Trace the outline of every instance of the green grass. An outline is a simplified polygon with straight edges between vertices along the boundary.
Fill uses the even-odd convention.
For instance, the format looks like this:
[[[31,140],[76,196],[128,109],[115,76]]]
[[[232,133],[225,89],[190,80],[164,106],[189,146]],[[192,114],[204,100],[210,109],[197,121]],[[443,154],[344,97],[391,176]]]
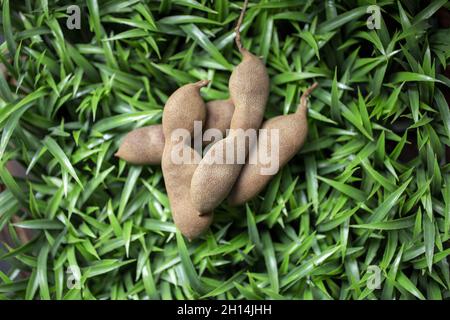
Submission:
[[[442,73],[450,58],[449,30],[439,29],[436,11],[449,4],[445,0],[423,1],[382,1],[381,30],[368,30],[366,7],[376,1],[251,1],[244,22],[244,45],[265,59],[272,82],[266,118],[295,111],[301,92],[316,80],[321,84],[311,97],[308,140],[301,152],[288,164],[259,197],[241,208],[219,206],[212,229],[202,238],[189,244],[174,228],[159,166],[133,167],[113,157],[124,134],[136,127],[160,122],[165,99],[179,86],[202,78],[213,82],[203,93],[206,100],[227,98],[227,85],[231,70],[241,60],[233,42],[233,28],[243,3],[224,0],[126,1],[113,0],[63,1],[2,1],[1,23],[5,42],[0,45],[0,58],[9,75],[0,77],[0,179],[7,189],[0,193],[0,229],[7,228],[16,244],[0,255],[0,259],[13,265],[8,272],[0,272],[0,299],[106,299],[191,299],[196,298],[259,299],[449,299],[450,168],[445,153],[450,144],[450,110],[444,97],[450,82]],[[82,30],[66,29],[66,7],[77,2],[82,9]],[[4,165],[14,158],[29,171],[26,179],[11,176]],[[68,269],[79,270],[81,289],[67,287]],[[374,266],[381,270],[381,289],[367,287]],[[32,229],[32,242],[21,244],[16,233],[19,228]]]

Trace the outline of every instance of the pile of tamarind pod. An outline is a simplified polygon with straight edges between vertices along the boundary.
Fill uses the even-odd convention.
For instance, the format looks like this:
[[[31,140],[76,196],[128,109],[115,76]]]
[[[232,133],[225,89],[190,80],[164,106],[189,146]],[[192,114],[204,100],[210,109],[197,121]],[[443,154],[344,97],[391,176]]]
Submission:
[[[169,97],[163,109],[162,125],[155,125],[136,129],[127,134],[121,144],[116,156],[132,164],[145,165],[161,164],[166,188],[170,202],[173,219],[180,232],[190,240],[196,238],[208,229],[213,219],[213,210],[228,197],[228,203],[235,206],[243,204],[259,194],[273,177],[303,146],[308,132],[307,119],[307,98],[317,85],[316,83],[303,93],[297,111],[293,114],[278,116],[263,122],[264,114],[269,94],[269,78],[263,61],[243,47],[240,36],[240,29],[248,1],[245,0],[236,28],[236,44],[242,56],[242,62],[235,67],[230,77],[229,84],[230,99],[204,102],[200,94],[200,89],[208,85],[208,79],[182,86]],[[261,146],[261,139],[256,140],[256,149],[245,143],[238,144],[239,139],[245,139],[245,131],[249,129],[259,129],[276,130],[279,135],[278,170],[270,174],[262,174],[261,164],[247,161]],[[194,129],[194,121],[201,121],[205,129],[217,128],[226,138],[213,143],[202,158],[191,146],[192,139],[196,139]],[[182,141],[183,152],[198,160],[187,163],[177,163],[173,161],[172,154],[176,141],[171,141],[171,134],[177,129],[185,129],[191,136]],[[244,155],[247,160],[245,164],[238,162],[234,156],[235,163],[227,161],[227,150],[233,150],[234,154]],[[269,154],[271,145],[264,146]]]

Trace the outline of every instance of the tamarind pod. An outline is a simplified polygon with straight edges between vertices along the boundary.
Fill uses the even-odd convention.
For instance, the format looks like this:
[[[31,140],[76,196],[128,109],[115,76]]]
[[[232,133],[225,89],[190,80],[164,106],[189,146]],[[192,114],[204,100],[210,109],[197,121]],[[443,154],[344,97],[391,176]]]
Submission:
[[[208,84],[209,81],[200,81],[196,83],[185,85],[174,92],[169,98],[164,108],[162,121],[163,131],[166,138],[162,159],[162,171],[174,221],[180,232],[190,240],[200,236],[210,225],[213,218],[213,214],[209,213],[202,215],[193,207],[190,197],[189,189],[192,176],[197,166],[196,162],[188,163],[177,163],[174,159],[173,151],[177,144],[177,139],[173,140],[172,133],[178,129],[185,129],[190,135],[194,134],[194,125],[195,121],[200,121],[204,122],[206,117],[206,106],[200,94],[200,89]],[[196,155],[194,150],[183,140],[183,150],[188,152],[192,157]]]
[[[277,171],[270,174],[263,173],[264,166],[259,160],[255,163],[246,163],[241,172],[228,197],[228,203],[231,205],[241,205],[253,198],[261,192],[268,183],[279,171],[284,166],[295,156],[304,144],[308,133],[307,112],[307,98],[316,87],[317,82],[302,95],[300,104],[296,112],[292,114],[275,117],[264,122],[262,128],[269,131],[274,130],[278,130],[279,138],[278,160],[279,166]],[[256,153],[263,148],[267,148],[267,154],[272,154],[272,142],[263,146],[262,139],[258,139],[258,147],[254,148],[250,151],[249,158],[256,157]]]
[[[236,28],[236,44],[242,55],[242,61],[232,72],[229,82],[230,95],[235,106],[235,110],[231,122],[229,135],[224,139],[214,144],[203,157],[192,178],[191,185],[191,197],[193,205],[199,212],[204,213],[212,211],[227,197],[240,173],[243,164],[238,161],[238,157],[231,161],[232,157],[228,152],[232,150],[245,158],[248,152],[250,144],[244,144],[244,148],[238,148],[235,142],[245,139],[247,129],[257,130],[262,122],[269,93],[269,76],[262,60],[251,53],[242,46],[240,35],[240,29],[248,2],[245,0]],[[221,152],[222,156],[216,156]]]

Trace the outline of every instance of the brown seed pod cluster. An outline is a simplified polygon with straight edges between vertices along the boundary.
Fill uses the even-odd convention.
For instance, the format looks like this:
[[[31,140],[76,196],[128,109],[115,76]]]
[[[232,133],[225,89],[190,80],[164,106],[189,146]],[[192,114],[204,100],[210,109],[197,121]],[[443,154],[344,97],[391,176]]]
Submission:
[[[307,117],[307,98],[317,85],[317,82],[303,94],[296,113],[276,117],[263,122],[264,114],[270,91],[268,74],[263,61],[243,47],[240,36],[240,29],[249,0],[245,0],[243,8],[236,27],[236,44],[243,59],[235,68],[230,76],[229,85],[230,99],[213,101],[205,103],[200,94],[200,89],[209,83],[205,80],[179,87],[169,98],[163,110],[162,125],[154,125],[134,130],[126,135],[116,155],[133,164],[161,164],[174,222],[180,231],[189,239],[196,238],[208,229],[213,219],[213,210],[227,198],[230,205],[241,205],[259,194],[273,177],[303,146],[308,132]],[[279,134],[278,169],[271,174],[262,174],[263,163],[250,163],[249,159],[262,147],[262,137],[257,137],[253,144],[245,138],[245,131],[250,129],[257,130],[261,128],[269,131],[275,131]],[[194,128],[194,121],[202,121],[204,130],[214,128],[218,130],[224,138],[213,143],[202,157],[190,146],[195,133]],[[190,134],[189,139],[181,139],[182,151],[193,159],[199,159],[199,162],[181,163],[174,161],[174,152],[179,151],[180,140],[173,140],[173,132],[178,129],[184,129]],[[235,156],[231,162],[227,154],[231,149]],[[237,161],[237,155],[244,156],[244,162]],[[203,147],[212,141],[203,141]],[[266,146],[271,151],[271,144]],[[239,143],[243,138],[245,143]]]

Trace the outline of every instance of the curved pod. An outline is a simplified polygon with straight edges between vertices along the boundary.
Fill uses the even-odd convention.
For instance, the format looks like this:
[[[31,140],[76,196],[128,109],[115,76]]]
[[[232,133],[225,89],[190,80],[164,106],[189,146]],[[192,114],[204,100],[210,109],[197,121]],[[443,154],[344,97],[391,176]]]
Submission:
[[[227,197],[243,166],[235,156],[233,161],[226,160],[233,158],[226,152],[238,150],[240,156],[246,157],[249,149],[248,145],[243,148],[236,147],[236,141],[245,139],[245,133],[233,130],[240,129],[245,131],[249,129],[258,129],[262,122],[269,92],[269,78],[263,62],[244,48],[241,43],[239,30],[241,25],[248,1],[245,1],[236,29],[236,44],[243,57],[242,61],[233,71],[229,81],[229,89],[231,98],[235,106],[235,110],[231,122],[229,135],[224,139],[213,145],[207,152],[194,173],[191,183],[191,197],[193,205],[199,212],[204,213],[212,211]],[[216,156],[222,152],[222,156]]]
[[[268,120],[263,124],[262,129],[267,129],[269,133],[272,130],[278,130],[279,137],[278,162],[278,170],[271,174],[263,174],[264,165],[260,162],[252,163],[247,163],[242,170],[228,198],[229,205],[241,205],[248,201],[260,193],[268,183],[279,171],[282,167],[288,163],[302,147],[306,139],[308,133],[307,112],[307,98],[317,85],[316,83],[304,93],[301,98],[301,102],[296,112],[292,114],[279,116]],[[268,147],[267,154],[272,154],[272,144],[263,145],[262,139],[258,139],[258,148],[253,148],[248,158],[255,157],[257,151]]]
[[[162,159],[162,170],[175,224],[184,236],[191,240],[201,235],[211,224],[213,217],[212,213],[205,214],[201,216],[193,206],[189,196],[190,181],[197,166],[196,164],[177,163],[174,159],[172,152],[175,147],[176,142],[172,140],[172,133],[177,129],[185,129],[192,135],[194,132],[194,121],[205,121],[206,115],[206,106],[200,94],[200,89],[208,84],[208,81],[200,81],[194,84],[189,84],[182,87],[175,91],[169,98],[164,108],[162,122],[164,134],[167,138],[164,149]],[[184,145],[184,150],[189,152],[194,157],[195,151],[188,145]]]

